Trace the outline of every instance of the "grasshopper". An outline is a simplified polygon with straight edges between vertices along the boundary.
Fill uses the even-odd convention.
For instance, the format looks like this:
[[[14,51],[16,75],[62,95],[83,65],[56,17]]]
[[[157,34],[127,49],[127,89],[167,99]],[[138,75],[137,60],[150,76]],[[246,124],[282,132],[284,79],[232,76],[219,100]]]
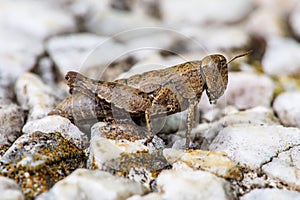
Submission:
[[[247,52],[236,56],[227,62],[225,57],[219,54],[215,54],[204,57],[202,60],[185,62],[171,67],[160,70],[155,70],[135,75],[125,79],[121,79],[109,82],[94,80],[88,78],[76,72],[68,72],[65,77],[70,88],[71,97],[69,97],[54,109],[50,114],[58,114],[73,120],[83,120],[93,118],[99,121],[108,121],[115,120],[116,114],[120,120],[125,113],[129,113],[131,117],[137,119],[142,118],[145,120],[150,137],[153,137],[151,119],[164,115],[169,115],[186,110],[188,109],[186,139],[186,148],[189,148],[191,131],[193,126],[195,111],[196,107],[200,100],[203,92],[205,90],[211,104],[215,104],[218,98],[223,95],[228,83],[228,64],[238,58],[249,54],[251,52]],[[72,97],[72,106],[70,103]]]

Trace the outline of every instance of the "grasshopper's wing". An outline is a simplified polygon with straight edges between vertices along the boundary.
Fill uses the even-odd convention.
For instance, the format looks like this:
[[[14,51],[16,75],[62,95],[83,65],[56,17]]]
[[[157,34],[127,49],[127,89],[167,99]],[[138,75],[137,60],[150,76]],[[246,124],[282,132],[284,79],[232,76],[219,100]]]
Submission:
[[[101,101],[105,101],[109,103],[112,103],[115,107],[123,109],[129,112],[139,112],[144,111],[146,107],[150,106],[150,101],[147,95],[143,92],[138,89],[125,85],[114,82],[110,82],[98,81],[90,79],[76,72],[68,72],[66,76],[67,84],[69,85],[70,89],[73,93],[81,93],[86,95],[92,98],[97,98]]]
[[[151,107],[151,101],[147,94],[143,92],[138,89],[128,86],[119,84],[116,84],[108,89],[110,89],[110,94],[109,96],[105,96],[100,92],[97,93],[98,97],[103,99],[113,104],[115,107],[123,109],[131,113],[138,113],[143,112],[150,107]]]

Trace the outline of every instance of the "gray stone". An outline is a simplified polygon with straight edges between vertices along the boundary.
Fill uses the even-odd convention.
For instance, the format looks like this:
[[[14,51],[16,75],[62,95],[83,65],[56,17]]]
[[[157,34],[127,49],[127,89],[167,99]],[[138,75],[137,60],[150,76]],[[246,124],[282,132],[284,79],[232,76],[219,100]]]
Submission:
[[[25,198],[20,187],[18,186],[16,182],[11,179],[4,177],[0,176],[0,188],[1,200],[25,200]]]
[[[299,105],[300,99],[300,92],[298,91],[293,91],[289,92],[286,92],[282,94],[279,95],[275,100],[273,104],[273,107],[283,125],[288,126],[294,126],[300,128],[300,103]]]
[[[300,194],[299,192],[286,190],[274,188],[265,188],[263,189],[255,189],[251,191],[245,195],[241,197],[241,200],[255,200],[259,199],[270,200],[276,199],[293,200],[297,200],[300,198]]]
[[[24,114],[21,108],[15,104],[11,103],[12,102],[1,100],[0,98],[0,147],[0,151],[4,151],[22,134],[21,130],[24,123]],[[2,157],[1,156],[3,152],[0,152],[0,158]]]
[[[134,181],[130,180],[120,177],[114,176],[108,173],[97,170],[93,171],[85,169],[78,169],[71,174],[71,175],[55,184],[53,188],[50,191],[43,194],[38,197],[37,200],[50,200],[54,199],[59,200],[76,200],[85,199],[94,200],[103,199],[110,200],[121,199],[125,199],[133,195],[144,195],[147,191],[142,185]]]

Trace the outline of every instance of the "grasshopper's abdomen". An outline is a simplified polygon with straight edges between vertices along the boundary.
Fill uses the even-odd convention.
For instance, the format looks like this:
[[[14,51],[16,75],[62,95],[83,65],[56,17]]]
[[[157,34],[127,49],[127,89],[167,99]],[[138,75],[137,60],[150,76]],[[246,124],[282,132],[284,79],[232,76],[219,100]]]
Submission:
[[[92,124],[97,122],[98,121],[104,121],[109,117],[107,116],[112,116],[112,113],[110,103],[102,102],[97,102],[96,99],[93,99],[87,96],[80,93],[76,93],[68,97],[64,100],[54,109],[48,114],[51,115],[59,115],[67,118],[75,124],[79,125],[84,124]]]

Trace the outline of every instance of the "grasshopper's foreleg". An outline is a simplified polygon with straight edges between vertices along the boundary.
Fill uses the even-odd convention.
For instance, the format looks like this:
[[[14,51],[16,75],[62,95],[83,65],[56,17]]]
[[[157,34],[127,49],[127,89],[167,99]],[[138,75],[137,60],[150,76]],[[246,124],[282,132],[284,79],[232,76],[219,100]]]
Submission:
[[[187,119],[187,123],[186,138],[186,149],[189,149],[191,133],[193,127],[195,116],[195,109],[197,105],[197,101],[193,100],[190,100],[189,103],[189,107]]]

